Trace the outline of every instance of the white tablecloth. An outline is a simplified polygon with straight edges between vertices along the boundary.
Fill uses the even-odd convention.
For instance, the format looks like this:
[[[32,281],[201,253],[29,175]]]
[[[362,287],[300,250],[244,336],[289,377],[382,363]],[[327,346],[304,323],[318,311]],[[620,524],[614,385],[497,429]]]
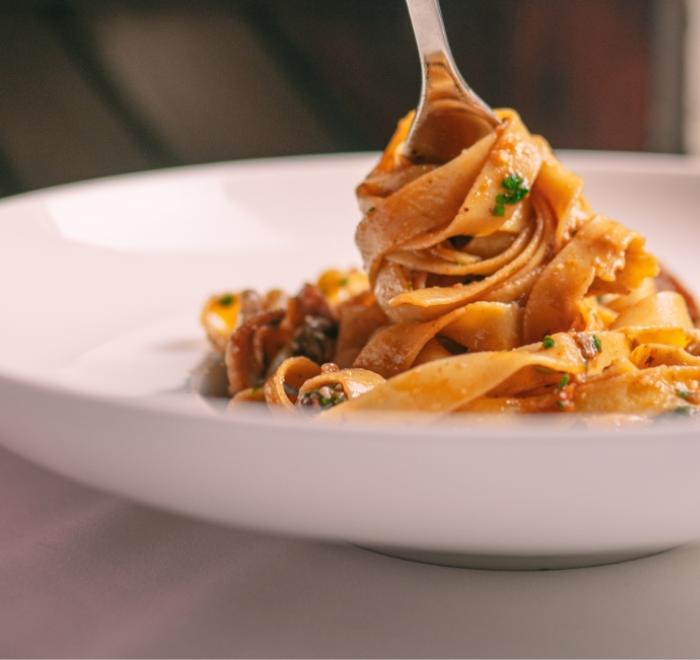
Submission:
[[[388,558],[355,547],[279,538],[214,526],[150,509],[75,485],[0,450],[0,656],[100,657],[456,657],[700,657],[700,544],[640,560],[598,568],[542,572],[491,572],[437,567]]]

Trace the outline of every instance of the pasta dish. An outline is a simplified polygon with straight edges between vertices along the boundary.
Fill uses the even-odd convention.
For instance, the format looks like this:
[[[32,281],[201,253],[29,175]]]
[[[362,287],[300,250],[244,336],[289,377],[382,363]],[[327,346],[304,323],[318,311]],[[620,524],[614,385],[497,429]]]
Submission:
[[[558,161],[544,138],[530,134],[515,111],[499,110],[500,125],[447,162],[425,163],[411,161],[402,150],[414,113],[402,119],[378,163],[356,189],[362,216],[355,235],[364,270],[327,271],[293,296],[276,289],[263,293],[246,290],[215,295],[206,302],[201,319],[212,346],[224,356],[232,403],[259,402],[291,411],[319,413],[323,418],[341,419],[367,411],[398,410],[423,412],[434,417],[460,412],[690,414],[700,402],[700,336],[695,326],[699,314],[692,296],[647,251],[643,237],[591,208],[583,193],[583,181]]]

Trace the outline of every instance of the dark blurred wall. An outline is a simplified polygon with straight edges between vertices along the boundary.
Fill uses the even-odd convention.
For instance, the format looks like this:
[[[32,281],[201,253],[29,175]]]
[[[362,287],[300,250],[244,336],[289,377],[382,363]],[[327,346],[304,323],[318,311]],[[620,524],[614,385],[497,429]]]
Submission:
[[[85,0],[0,3],[0,195],[71,180],[154,167],[258,156],[382,148],[397,119],[415,103],[419,87],[418,61],[403,0]],[[683,0],[441,0],[456,60],[467,79],[492,106],[515,106],[533,130],[545,134],[556,147],[682,151],[681,120],[684,7]]]

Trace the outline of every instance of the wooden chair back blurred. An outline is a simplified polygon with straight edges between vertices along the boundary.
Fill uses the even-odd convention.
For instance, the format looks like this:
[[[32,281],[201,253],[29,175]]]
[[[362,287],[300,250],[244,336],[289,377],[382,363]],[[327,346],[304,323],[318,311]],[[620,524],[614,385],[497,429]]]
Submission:
[[[379,149],[389,137],[397,118],[416,102],[420,73],[403,0],[198,0],[194,2],[155,0],[67,0],[0,6],[0,195],[72,180],[169,165],[284,154]],[[491,105],[517,107],[533,131],[545,133],[557,147],[681,151],[683,2],[635,0],[441,0],[456,59],[470,83]]]

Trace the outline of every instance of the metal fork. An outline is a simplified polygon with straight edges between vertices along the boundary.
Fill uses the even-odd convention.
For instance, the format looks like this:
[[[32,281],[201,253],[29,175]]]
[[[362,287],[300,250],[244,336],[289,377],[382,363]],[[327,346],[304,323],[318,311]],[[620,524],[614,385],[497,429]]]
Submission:
[[[422,85],[420,102],[403,150],[404,156],[417,163],[441,163],[451,159],[496,127],[500,123],[493,111],[466,83],[455,65],[449,46],[441,14],[438,0],[406,0],[421,61],[422,73]]]

